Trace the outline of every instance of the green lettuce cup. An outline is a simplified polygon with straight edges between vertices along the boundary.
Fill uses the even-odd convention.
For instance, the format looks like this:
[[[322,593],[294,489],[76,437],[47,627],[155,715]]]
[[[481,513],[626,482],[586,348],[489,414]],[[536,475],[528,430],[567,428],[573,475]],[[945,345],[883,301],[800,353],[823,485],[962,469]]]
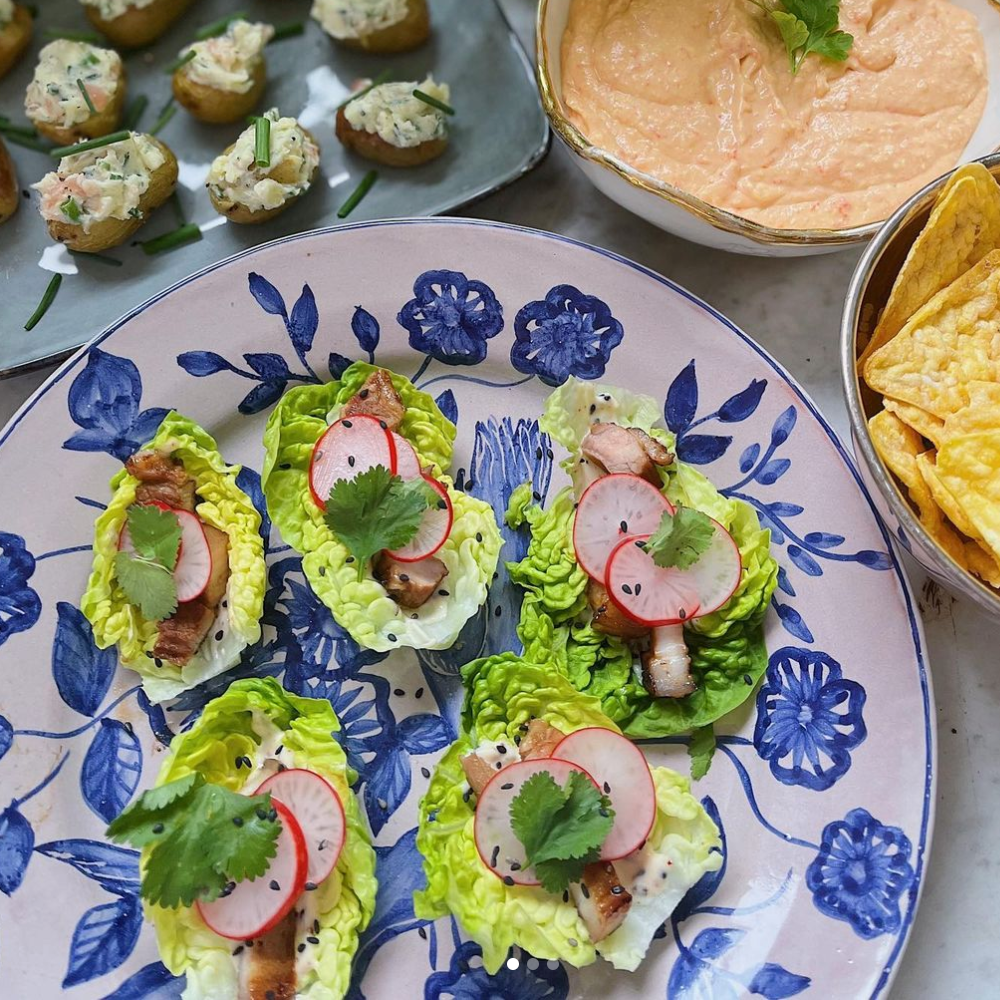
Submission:
[[[303,571],[315,593],[360,646],[381,652],[403,647],[437,650],[451,647],[466,622],[483,606],[497,564],[502,540],[490,505],[458,490],[446,473],[451,460],[456,430],[429,395],[415,388],[404,376],[388,373],[406,409],[398,432],[414,447],[422,467],[430,467],[437,481],[446,488],[454,513],[452,528],[442,548],[433,554],[449,570],[439,590],[417,610],[401,607],[368,569],[360,580],[352,555],[325,522],[323,510],[314,502],[310,489],[309,474],[313,446],[377,368],[359,361],[346,369],[340,380],[325,384],[296,387],[285,394],[272,412],[264,432],[265,458],[261,481],[270,516],[286,541],[301,554]]]
[[[190,660],[181,666],[153,655],[159,632],[159,622],[144,618],[138,606],[129,602],[116,574],[116,558],[128,508],[134,504],[139,481],[123,468],[111,480],[112,499],[95,523],[93,567],[80,608],[92,625],[95,642],[102,649],[117,645],[120,662],[140,674],[145,692],[152,702],[166,701],[236,665],[244,649],[260,640],[266,577],[263,541],[259,532],[261,519],[249,496],[235,482],[242,467],[225,463],[213,438],[195,422],[173,411],[165,416],[154,437],[143,448],[170,454],[195,482],[196,512],[202,522],[228,535],[229,578],[225,595],[215,611],[214,623]]]
[[[298,923],[296,951],[296,996],[305,1000],[342,1000],[349,988],[352,962],[360,935],[374,913],[377,888],[374,852],[365,820],[350,785],[357,779],[334,735],[341,725],[327,700],[296,697],[284,691],[275,680],[268,678],[233,682],[226,693],[210,702],[192,729],[174,738],[156,779],[156,788],[197,771],[209,782],[239,793],[245,786],[256,787],[266,763],[278,753],[283,764],[315,771],[334,787],[345,809],[346,839],[334,871],[316,889],[302,894],[300,906],[308,911]],[[209,930],[195,907],[168,908],[144,903],[145,913],[154,925],[161,958],[172,974],[187,976],[186,1000],[239,996],[240,954],[234,955],[236,943]]]
[[[653,698],[636,675],[633,655],[626,641],[593,629],[587,598],[588,576],[576,560],[572,542],[576,495],[571,487],[559,492],[546,511],[531,503],[531,486],[525,483],[511,498],[506,520],[513,527],[527,525],[532,533],[527,554],[520,562],[506,564],[512,580],[526,591],[518,629],[526,659],[550,658],[578,690],[597,697],[608,717],[632,738],[651,738],[678,734],[710,724],[746,701],[768,665],[762,625],[777,581],[778,564],[770,553],[770,531],[761,528],[755,511],[745,502],[723,496],[701,472],[677,458],[660,472],[664,493],[672,502],[702,511],[729,531],[739,547],[743,570],[737,590],[719,610],[690,622],[683,628],[697,689],[685,698]],[[592,422],[598,419],[641,429],[673,450],[674,435],[654,425],[661,413],[654,399],[615,388],[571,379],[550,395],[539,425],[570,453],[562,465],[572,477],[579,467],[580,446]]]
[[[535,662],[508,653],[469,663],[461,672],[466,686],[461,735],[438,764],[421,804],[417,846],[422,855],[427,887],[414,896],[415,915],[428,920],[452,914],[482,949],[484,966],[491,975],[501,967],[511,947],[517,945],[538,959],[564,961],[578,968],[591,964],[600,956],[619,969],[636,970],[657,930],[701,876],[722,866],[721,841],[717,827],[691,792],[688,779],[664,767],[651,767],[656,799],[656,817],[643,851],[647,860],[670,859],[669,876],[660,892],[634,895],[625,922],[595,946],[575,906],[565,895],[551,894],[539,886],[508,885],[486,866],[477,849],[474,835],[475,803],[460,760],[484,742],[516,744],[526,723],[538,718],[566,734],[591,726],[620,731],[602,710],[599,699],[580,692],[546,660]]]

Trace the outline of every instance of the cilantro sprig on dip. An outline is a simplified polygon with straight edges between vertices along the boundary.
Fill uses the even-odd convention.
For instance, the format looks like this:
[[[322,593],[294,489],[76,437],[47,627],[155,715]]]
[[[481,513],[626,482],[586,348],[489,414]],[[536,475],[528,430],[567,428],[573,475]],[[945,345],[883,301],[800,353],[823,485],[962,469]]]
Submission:
[[[798,73],[805,58],[812,53],[834,61],[845,61],[855,40],[852,35],[839,29],[840,0],[781,0],[773,4],[768,0],[748,0],[766,14],[777,26],[788,53],[790,69],[793,75]]]
[[[152,505],[132,505],[127,512],[127,526],[134,552],[120,551],[115,558],[116,575],[128,600],[139,607],[143,617],[152,620],[161,620],[173,614],[177,607],[177,590],[173,572],[176,567],[180,548],[181,528],[177,513]]]

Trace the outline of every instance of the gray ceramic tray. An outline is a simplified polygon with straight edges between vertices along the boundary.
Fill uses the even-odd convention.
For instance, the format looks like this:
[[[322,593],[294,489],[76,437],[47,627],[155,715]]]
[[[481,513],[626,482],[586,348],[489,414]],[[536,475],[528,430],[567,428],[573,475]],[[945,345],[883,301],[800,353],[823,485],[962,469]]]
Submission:
[[[390,68],[394,79],[422,79],[427,72],[451,85],[455,115],[449,151],[437,161],[412,170],[381,168],[379,180],[349,220],[439,214],[460,207],[511,182],[539,163],[548,148],[548,126],[537,96],[531,65],[494,0],[429,0],[434,28],[430,42],[415,52],[389,57],[353,53],[336,46],[308,16],[309,0],[200,0],[148,51],[126,55],[130,97],[145,93],[150,102],[139,128],[150,128],[170,95],[170,78],[162,71],[199,27],[237,8],[251,18],[278,24],[304,20],[306,33],[268,46],[269,86],[261,107],[278,106],[284,113],[300,115],[322,145],[322,175],[308,196],[268,225],[248,227],[225,224],[205,229],[200,242],[151,258],[136,247],[124,246],[111,252],[124,263],[119,267],[61,254],[56,266],[76,269],[64,277],[57,300],[32,332],[22,330],[52,275],[40,265],[44,251],[53,245],[34,204],[25,198],[17,215],[0,229],[0,377],[59,358],[97,334],[128,309],[201,267],[278,236],[338,223],[336,212],[372,165],[345,151],[333,136],[333,110],[355,80]],[[159,135],[174,150],[183,165],[178,193],[188,220],[203,226],[218,221],[202,183],[211,159],[232,142],[242,127],[200,125],[180,109]],[[23,124],[23,96],[47,28],[89,30],[77,0],[43,0],[33,50],[0,85],[0,113]],[[21,187],[25,190],[55,162],[45,154],[11,145]],[[170,204],[160,209],[138,236],[145,240],[177,225]]]

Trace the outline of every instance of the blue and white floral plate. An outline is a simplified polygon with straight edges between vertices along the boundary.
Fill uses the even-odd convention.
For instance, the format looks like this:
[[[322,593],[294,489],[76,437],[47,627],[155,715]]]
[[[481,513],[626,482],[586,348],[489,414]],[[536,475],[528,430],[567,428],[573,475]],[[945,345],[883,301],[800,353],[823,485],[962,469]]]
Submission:
[[[59,370],[0,434],[0,989],[5,998],[172,999],[184,988],[159,962],[151,931],[141,923],[136,852],[104,843],[102,829],[155,774],[164,745],[234,676],[273,675],[296,693],[327,697],[335,705],[377,845],[380,885],[377,910],[356,957],[352,997],[550,1000],[814,995],[825,1000],[883,995],[898,963],[916,907],[931,832],[934,758],[930,688],[920,627],[899,565],[840,441],[786,372],[722,316],[672,283],[615,255],[554,236],[483,222],[440,219],[364,224],[288,238],[214,266],[137,308]],[[516,648],[517,595],[501,575],[486,607],[451,652],[421,655],[362,652],[338,627],[304,582],[297,557],[271,532],[265,636],[234,672],[182,697],[166,711],[150,706],[111,652],[98,652],[78,605],[88,575],[91,526],[119,462],[150,436],[166,409],[176,406],[215,433],[228,460],[245,463],[240,483],[260,502],[261,435],[268,409],[287,387],[329,378],[360,357],[413,376],[457,423],[459,483],[502,513],[511,490],[529,476],[542,494],[555,492],[562,477],[536,421],[547,392],[571,375],[627,386],[660,399],[684,459],[700,465],[726,493],[748,500],[771,529],[782,571],[767,630],[770,664],[761,691],[723,724],[716,762],[696,790],[726,833],[726,864],[692,889],[635,975],[599,965],[578,972],[519,953],[490,981],[473,944],[447,919],[430,925],[414,917],[410,895],[423,881],[414,842],[417,804],[436,758],[455,735],[459,664],[481,653]],[[687,771],[681,740],[647,747],[651,756]],[[507,560],[522,557],[527,539],[504,528]]]

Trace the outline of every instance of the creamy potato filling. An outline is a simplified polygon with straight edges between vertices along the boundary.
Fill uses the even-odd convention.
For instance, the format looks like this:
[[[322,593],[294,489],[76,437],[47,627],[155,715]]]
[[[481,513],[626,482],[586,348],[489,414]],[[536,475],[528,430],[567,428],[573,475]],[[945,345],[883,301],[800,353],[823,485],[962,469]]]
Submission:
[[[99,48],[83,42],[60,39],[48,44],[41,50],[33,78],[26,91],[25,110],[29,119],[68,126],[87,121],[93,114],[77,81],[82,82],[96,111],[101,112],[107,107],[121,83],[122,63],[120,56],[112,50]]]
[[[217,199],[246,207],[253,212],[281,207],[284,202],[308,189],[310,179],[319,161],[319,149],[294,118],[281,117],[275,108],[265,114],[271,122],[270,135],[270,164],[266,167],[255,166],[255,126],[250,126],[240,135],[232,149],[216,158],[209,172],[207,184]]]
[[[0,27],[7,25],[13,19],[14,11],[14,7],[13,0],[0,0]]]
[[[353,128],[378,135],[386,142],[398,147],[412,147],[446,136],[446,114],[413,96],[414,89],[419,89],[429,96],[447,104],[450,98],[449,85],[436,83],[430,75],[422,82],[397,82],[381,84],[347,104],[343,112]]]
[[[408,0],[314,0],[311,16],[320,23],[324,30],[334,38],[360,38],[398,23],[404,19],[408,12]]]
[[[274,34],[274,27],[265,23],[252,23],[241,19],[230,23],[223,34],[188,46],[181,53],[182,57],[193,51],[194,56],[181,70],[192,82],[217,89],[246,94],[254,84],[254,74],[261,61],[263,50]]]
[[[120,16],[130,9],[142,9],[152,4],[155,0],[80,0],[83,5],[95,8],[100,17],[105,20],[111,20]]]
[[[149,187],[152,173],[165,163],[165,156],[159,145],[148,136],[132,132],[129,139],[62,158],[57,170],[48,173],[32,187],[41,194],[40,213],[45,220],[80,224],[87,233],[94,223],[113,218],[123,220],[142,217],[138,202]]]

